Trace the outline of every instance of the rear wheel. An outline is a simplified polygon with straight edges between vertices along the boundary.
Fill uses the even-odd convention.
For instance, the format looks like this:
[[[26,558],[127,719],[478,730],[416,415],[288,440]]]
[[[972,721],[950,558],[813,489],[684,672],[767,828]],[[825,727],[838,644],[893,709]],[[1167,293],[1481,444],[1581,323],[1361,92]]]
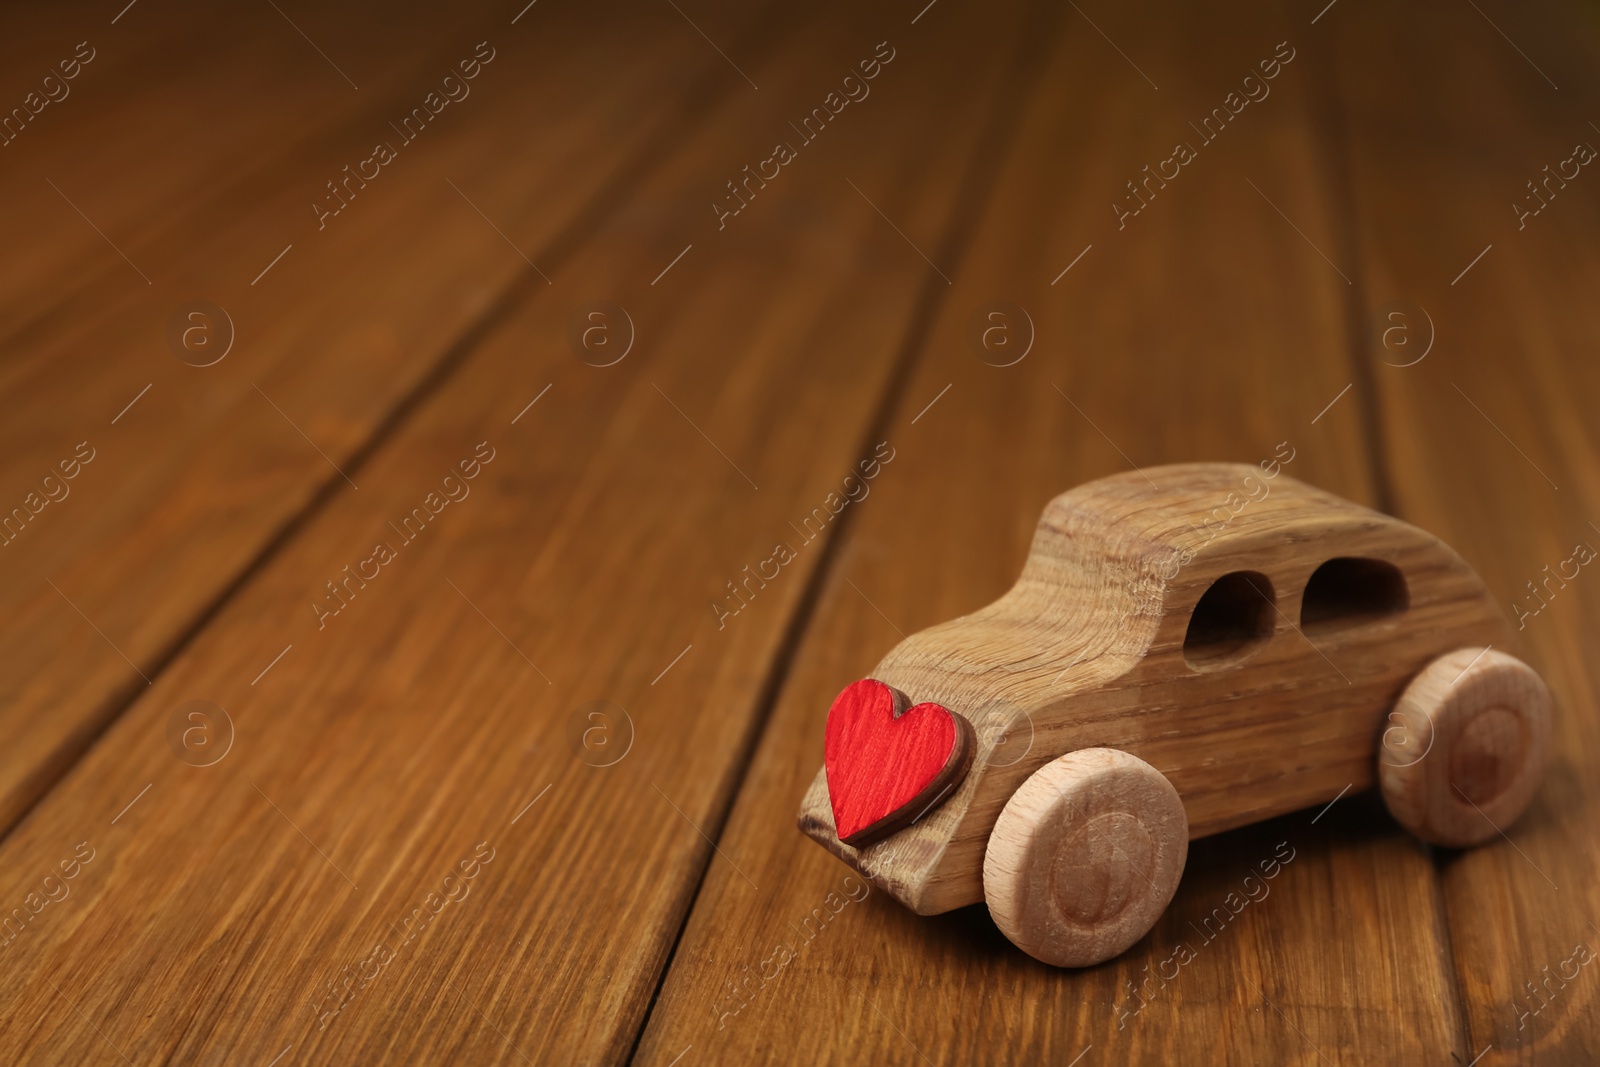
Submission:
[[[1188,833],[1186,814],[1176,790],[1159,771],[1138,758],[1119,750],[1096,748],[1069,753],[1036,771],[1010,798],[990,835],[984,863],[985,897],[996,924],[1015,945],[1041,961],[1058,966],[1086,967],[1117,956],[1140,939],[1162,914],[1174,894],[1186,860]]]
[[[1495,836],[1517,818],[1529,804],[1540,780],[1551,730],[1551,696],[1535,670],[1507,653],[1470,647],[1443,655],[1426,666],[1407,687],[1392,713],[1379,750],[1378,777],[1384,800],[1395,819],[1422,839],[1443,846],[1464,847],[1479,844]]]

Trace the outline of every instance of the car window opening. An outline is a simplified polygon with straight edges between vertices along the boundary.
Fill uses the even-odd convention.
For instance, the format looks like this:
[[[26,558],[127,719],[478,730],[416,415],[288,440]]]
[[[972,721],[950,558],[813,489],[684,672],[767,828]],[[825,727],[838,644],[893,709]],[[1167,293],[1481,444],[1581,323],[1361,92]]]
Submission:
[[[1186,662],[1196,670],[1216,670],[1240,661],[1259,649],[1272,634],[1277,613],[1272,583],[1259,572],[1239,571],[1223,575],[1210,586],[1197,602],[1186,633],[1183,649]]]
[[[1311,632],[1364,624],[1405,610],[1409,604],[1408,588],[1402,572],[1394,565],[1378,559],[1341,557],[1328,560],[1315,570],[1308,581],[1302,598],[1301,629]]]

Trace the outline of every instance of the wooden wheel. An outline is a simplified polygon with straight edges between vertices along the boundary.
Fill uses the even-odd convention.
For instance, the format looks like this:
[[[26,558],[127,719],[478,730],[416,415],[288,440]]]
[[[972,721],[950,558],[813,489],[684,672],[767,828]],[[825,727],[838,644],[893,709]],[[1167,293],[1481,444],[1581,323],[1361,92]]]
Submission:
[[[1462,847],[1483,843],[1511,824],[1528,805],[1540,779],[1551,728],[1551,696],[1539,674],[1515,657],[1498,651],[1468,647],[1440,656],[1416,676],[1401,696],[1380,744],[1378,774],[1385,803],[1395,819],[1422,839],[1440,845]]]
[[[985,895],[993,920],[1015,945],[1041,961],[1058,966],[1086,967],[1118,955],[1144,935],[1169,904],[1185,866],[1188,838],[1187,817],[1177,792],[1159,771],[1132,755],[1112,749],[1094,748],[1070,753],[1040,768],[1017,789],[1002,811],[989,838],[983,870]]]

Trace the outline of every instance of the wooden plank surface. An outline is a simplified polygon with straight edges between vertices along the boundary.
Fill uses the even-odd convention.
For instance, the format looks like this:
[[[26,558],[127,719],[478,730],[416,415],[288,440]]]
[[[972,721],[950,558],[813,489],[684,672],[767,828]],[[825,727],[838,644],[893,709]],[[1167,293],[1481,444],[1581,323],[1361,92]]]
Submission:
[[[819,766],[823,720],[834,692],[865,673],[901,636],[982,606],[1013,582],[1044,502],[1068,486],[1108,472],[1179,459],[1263,460],[1288,441],[1293,475],[1367,503],[1375,499],[1366,437],[1354,403],[1316,419],[1350,379],[1345,278],[1317,251],[1337,246],[1337,218],[1323,182],[1310,76],[1299,53],[1227,130],[1120,231],[1105,205],[1123,185],[1259,60],[1308,31],[1267,7],[1199,14],[1162,24],[1099,23],[1161,87],[1157,92],[1080,19],[1071,18],[962,271],[887,435],[903,457],[855,520],[720,844],[757,884],[782,886],[759,897],[721,865],[711,867],[641,1047],[639,1062],[714,1062],[1083,1063],[1354,1062],[1378,1049],[1396,1062],[1465,1063],[1447,943],[1433,917],[1438,889],[1431,863],[1367,796],[1192,843],[1185,878],[1167,914],[1132,953],[1086,972],[1048,969],[1006,944],[980,906],[920,919],[880,894],[852,902],[850,871],[785,825]],[[962,337],[977,306],[999,296],[1025,307],[1037,326],[1037,347],[1015,367],[985,366]],[[1109,85],[1102,109],[1079,106],[1095,85]],[[1262,898],[1230,914],[1252,886]]]
[[[362,489],[336,492],[237,593],[4,843],[9,895],[26,894],[24,871],[54,868],[61,843],[93,839],[65,903],[40,914],[7,948],[13,1000],[0,1041],[15,1060],[228,1059],[293,1062],[584,1062],[622,1058],[630,1049],[710,847],[757,725],[762,695],[824,546],[813,545],[723,627],[710,607],[810,502],[825,500],[857,464],[902,350],[939,278],[917,248],[953,264],[1011,99],[1020,20],[965,13],[960,33],[913,37],[853,18],[772,27],[773,45],[737,57],[761,89],[733,94],[659,158],[546,291],[537,291],[369,457],[349,470]],[[706,203],[747,160],[768,156],[774,129],[878,54],[873,88],[720,233]],[[565,339],[573,307],[600,294],[624,304],[638,331],[633,356],[604,370],[576,360]],[[602,769],[578,759],[594,699],[626,707],[636,735],[624,762]],[[176,755],[220,751],[224,719],[188,720],[185,702],[199,698],[226,708],[233,746],[211,766],[189,766]],[[416,506],[446,508],[413,540],[400,531]],[[345,581],[342,608],[325,583]],[[395,555],[373,563],[379,538]],[[294,648],[257,679],[285,643]]]
[[[200,621],[320,493],[357,486],[344,472],[415,398],[459,360],[461,342],[505,311],[507,296],[545,283],[530,261],[554,271],[698,106],[731,88],[723,61],[682,35],[671,9],[611,35],[637,79],[614,79],[574,53],[605,12],[441,32],[412,21],[368,44],[397,43],[394,73],[368,80],[361,107],[340,96],[305,129],[228,124],[139,100],[168,118],[172,135],[220,140],[253,161],[246,167],[220,167],[204,151],[182,168],[172,144],[120,158],[137,178],[125,181],[114,168],[89,178],[79,203],[152,278],[149,286],[64,202],[35,218],[28,198],[21,202],[24,253],[64,231],[92,242],[70,265],[90,279],[63,296],[48,270],[27,292],[52,310],[11,337],[3,410],[8,459],[2,498],[17,507],[81,441],[94,460],[6,541],[0,603],[14,624],[1,681],[0,825],[9,825],[158,670]],[[238,337],[223,362],[197,369],[168,351],[168,320],[197,295],[221,304]],[[483,40],[501,49],[412,145],[389,128]],[[309,204],[380,136],[399,143],[404,153],[321,230]],[[76,145],[64,109],[60,138],[8,146],[34,153],[8,180],[26,190],[56,196],[33,166]],[[243,65],[241,96],[259,95],[257,79],[306,77],[298,61],[274,72],[270,52]],[[187,101],[204,90],[181,80],[161,91]],[[140,211],[151,216],[124,235],[121,215]],[[662,95],[653,82],[669,77],[683,89]],[[176,27],[168,50],[195,45]],[[753,12],[730,21],[729,32],[759,19]],[[179,11],[152,17],[183,27]],[[173,189],[198,185],[176,205]],[[262,649],[259,671],[279,649]]]
[[[1438,855],[1447,928],[1473,1056],[1482,1064],[1585,1063],[1600,1059],[1600,998],[1591,961],[1600,945],[1594,810],[1600,795],[1592,769],[1600,751],[1596,711],[1600,680],[1593,654],[1600,590],[1575,547],[1600,548],[1600,467],[1596,461],[1595,397],[1600,396],[1600,311],[1592,298],[1600,275],[1600,219],[1590,167],[1567,166],[1576,179],[1542,184],[1579,143],[1600,149],[1590,110],[1596,76],[1594,19],[1560,7],[1463,9],[1433,3],[1406,12],[1353,8],[1337,26],[1339,97],[1345,102],[1362,260],[1375,310],[1409,299],[1407,332],[1422,343],[1432,320],[1433,350],[1378,343],[1373,349],[1375,396],[1391,446],[1396,508],[1401,515],[1437,531],[1470,558],[1513,620],[1531,662],[1550,683],[1558,702],[1552,765],[1529,813],[1489,848]],[[1356,54],[1369,78],[1346,77]],[[1376,89],[1405,85],[1404,95]]]
[[[1580,141],[1599,146],[1595,15],[1565,6],[1238,4],[1219,10],[909,3],[882,10],[693,4],[578,6],[546,3],[459,11],[417,6],[16,8],[0,17],[0,91],[13,103],[86,37],[97,59],[0,154],[0,492],[19,506],[64,459],[76,477],[0,551],[0,997],[0,1060],[10,1063],[1234,1063],[1587,1063],[1599,1058],[1592,958],[1600,950],[1594,845],[1597,597],[1586,574],[1530,590],[1582,543],[1598,546],[1596,208],[1587,165],[1520,227],[1512,204]],[[1396,826],[1370,792],[1194,842],[1172,907],[1129,953],[1088,971],[1051,970],[1011,947],[980,905],[922,919],[865,886],[794,827],[832,697],[905,635],[984,605],[1011,585],[1046,500],[1088,478],[1165,462],[1283,457],[1288,473],[1437,532],[1475,566],[1505,606],[1558,699],[1556,758],[1532,811],[1499,841],[1465,854],[1426,848]],[[458,100],[320,230],[309,202],[482,40],[496,55]],[[238,342],[218,365],[186,366],[164,337],[173,309],[200,296],[229,310]]]
[[[374,24],[358,5],[301,21],[365,83],[361,96],[283,16],[266,6],[243,17],[213,6],[189,3],[154,11],[130,9],[113,24],[111,14],[15,7],[5,14],[3,97],[8,107],[25,105],[30,120],[6,126],[0,140],[8,205],[0,227],[10,253],[0,265],[0,305],[11,340],[47,334],[86,312],[165,275],[168,260],[226,219],[236,217],[252,174],[285,179],[284,157],[332,134],[348,141],[354,131],[341,129],[402,88],[437,69],[437,40],[406,19]],[[38,357],[34,346],[15,345],[17,356]],[[362,61],[367,48],[385,57],[382,63]],[[76,203],[94,225],[73,213]]]

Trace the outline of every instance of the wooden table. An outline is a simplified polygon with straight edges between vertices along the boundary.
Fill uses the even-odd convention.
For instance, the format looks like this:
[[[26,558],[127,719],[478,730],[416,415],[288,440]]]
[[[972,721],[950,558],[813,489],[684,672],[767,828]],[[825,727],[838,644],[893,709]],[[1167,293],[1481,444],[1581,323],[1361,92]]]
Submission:
[[[5,12],[0,222],[0,507],[10,509],[0,552],[0,888],[4,915],[0,1060],[27,1064],[702,1063],[1591,1063],[1600,1058],[1599,665],[1600,576],[1539,585],[1577,543],[1600,544],[1600,180],[1582,158],[1600,144],[1600,28],[1592,6],[1488,3],[1230,5],[1226,10],[898,3],[887,9],[689,2],[450,6],[113,4]],[[1270,457],[1286,441],[1293,475],[1421,525],[1457,547],[1506,606],[1559,701],[1555,756],[1533,809],[1501,841],[1461,855],[1420,846],[1368,794],[1194,843],[1173,907],[1126,956],[1085,972],[1048,969],[1011,948],[980,907],[919,919],[880,894],[841,897],[847,870],[793,828],[831,697],[904,635],[988,603],[1014,580],[1043,503],[1074,484],[1135,465]],[[1261,859],[1291,855],[1271,887],[1180,968],[1170,958]],[[774,579],[747,580],[780,542],[794,549]],[[879,473],[849,500],[844,477],[875,456]]]

